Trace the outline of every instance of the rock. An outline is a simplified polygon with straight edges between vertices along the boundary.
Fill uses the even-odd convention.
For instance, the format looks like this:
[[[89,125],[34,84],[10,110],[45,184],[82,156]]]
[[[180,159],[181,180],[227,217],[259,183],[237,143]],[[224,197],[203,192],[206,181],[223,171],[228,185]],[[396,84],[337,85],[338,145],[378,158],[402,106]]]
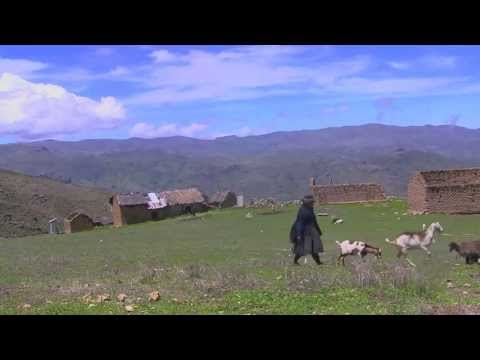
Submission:
[[[149,294],[149,301],[158,301],[160,298],[160,293],[158,291],[154,291]]]
[[[31,309],[32,306],[29,304],[27,303],[22,306],[24,310],[28,310]]]
[[[123,293],[119,293],[121,294],[117,295],[117,299],[119,302],[123,302],[127,299],[127,295]]]
[[[463,295],[468,295],[468,292],[467,291],[463,291]]]
[[[89,293],[85,294],[82,298],[82,299],[85,303],[89,303],[93,301],[92,300],[91,293]]]
[[[245,217],[248,218],[253,218],[253,215],[249,212],[248,212]]]
[[[94,303],[90,304],[89,303],[88,308],[92,308],[96,306],[96,304],[92,304]]]
[[[134,309],[133,305],[126,305],[125,308],[126,311],[129,312],[133,312],[134,310]]]
[[[452,282],[448,281],[447,282],[447,288],[453,288],[454,286]]]
[[[467,283],[466,283],[462,286],[469,288],[471,287],[471,284]]]
[[[98,295],[96,301],[98,303],[103,303],[103,302],[111,300],[110,295],[108,294],[101,294],[103,295]]]

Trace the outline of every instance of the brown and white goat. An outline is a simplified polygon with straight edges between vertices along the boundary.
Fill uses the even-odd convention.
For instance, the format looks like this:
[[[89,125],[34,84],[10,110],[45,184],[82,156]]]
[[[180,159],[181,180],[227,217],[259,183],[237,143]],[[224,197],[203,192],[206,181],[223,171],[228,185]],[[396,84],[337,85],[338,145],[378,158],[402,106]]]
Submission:
[[[403,255],[407,261],[413,266],[417,266],[407,258],[407,251],[411,249],[422,249],[431,257],[431,253],[429,247],[434,243],[436,238],[438,238],[439,234],[445,230],[443,228],[438,221],[430,225],[426,230],[418,232],[405,232],[398,235],[396,239],[391,242],[388,238],[384,240],[390,244],[395,245],[398,249],[398,253],[397,255],[400,259]]]
[[[366,243],[365,242],[365,247],[360,253],[362,258],[364,258],[366,255],[371,254],[375,255],[377,258],[378,259],[382,257],[382,249],[378,247],[375,247]]]
[[[348,240],[346,240],[342,242],[335,241],[340,248],[340,254],[338,258],[337,259],[337,266],[341,259],[343,265],[346,265],[345,264],[344,260],[346,256],[353,255],[357,255],[362,256],[362,251],[364,251],[366,247],[366,243],[359,241],[354,241],[352,242]]]

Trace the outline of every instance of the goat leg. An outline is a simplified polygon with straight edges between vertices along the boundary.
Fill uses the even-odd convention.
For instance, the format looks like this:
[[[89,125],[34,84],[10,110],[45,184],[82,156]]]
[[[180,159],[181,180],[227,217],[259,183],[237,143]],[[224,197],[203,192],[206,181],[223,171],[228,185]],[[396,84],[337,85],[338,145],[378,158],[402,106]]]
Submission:
[[[416,267],[416,265],[409,259],[407,258],[409,257],[405,257],[405,258],[410,265],[414,267]]]

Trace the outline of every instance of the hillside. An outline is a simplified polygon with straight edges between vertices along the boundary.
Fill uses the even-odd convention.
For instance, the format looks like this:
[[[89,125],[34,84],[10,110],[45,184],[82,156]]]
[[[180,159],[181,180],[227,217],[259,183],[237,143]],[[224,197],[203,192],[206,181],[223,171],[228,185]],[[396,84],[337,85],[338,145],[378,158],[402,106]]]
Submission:
[[[60,221],[60,225],[63,225],[63,218],[73,211],[80,209],[87,211],[92,217],[111,216],[108,206],[109,192],[63,183],[40,177],[33,177],[2,170],[0,174],[0,237],[8,237],[21,236],[44,233],[48,232],[48,221],[56,216]]]
[[[203,140],[180,137],[150,139],[102,140],[87,140],[75,142],[50,141],[0,145],[0,167],[36,176],[41,175],[68,183],[104,188],[108,191],[143,191],[195,186],[208,193],[227,188],[245,194],[246,198],[271,196],[281,199],[296,199],[308,191],[307,178],[316,175],[318,183],[329,183],[328,173],[338,183],[369,181],[382,183],[389,195],[405,196],[408,178],[416,170],[480,166],[480,160],[476,155],[480,150],[480,130],[473,130],[455,126],[430,126],[404,127],[369,124],[365,125],[290,132],[280,132],[258,136],[241,137],[232,136],[209,140]]]

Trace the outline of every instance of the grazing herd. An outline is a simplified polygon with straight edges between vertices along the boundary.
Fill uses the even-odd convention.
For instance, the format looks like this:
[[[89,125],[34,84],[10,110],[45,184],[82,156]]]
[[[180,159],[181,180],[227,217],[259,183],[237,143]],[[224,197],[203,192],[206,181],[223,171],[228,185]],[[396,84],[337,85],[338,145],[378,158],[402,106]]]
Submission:
[[[393,240],[385,239],[387,243],[396,247],[398,251],[397,258],[405,258],[408,263],[412,266],[416,266],[407,256],[408,251],[416,249],[422,249],[430,258],[431,254],[430,247],[439,237],[444,230],[439,222],[434,222],[428,227],[423,223],[423,231],[413,232],[404,232],[400,234]],[[381,248],[378,248],[361,241],[352,241],[346,240],[342,242],[335,241],[340,249],[340,253],[337,259],[337,265],[341,262],[345,266],[345,257],[352,255],[357,255],[362,258],[369,254],[375,255],[377,259],[381,257],[382,252]],[[450,252],[455,251],[461,256],[465,258],[466,264],[472,264],[480,261],[480,240],[466,241],[459,244],[452,242],[449,245]]]

